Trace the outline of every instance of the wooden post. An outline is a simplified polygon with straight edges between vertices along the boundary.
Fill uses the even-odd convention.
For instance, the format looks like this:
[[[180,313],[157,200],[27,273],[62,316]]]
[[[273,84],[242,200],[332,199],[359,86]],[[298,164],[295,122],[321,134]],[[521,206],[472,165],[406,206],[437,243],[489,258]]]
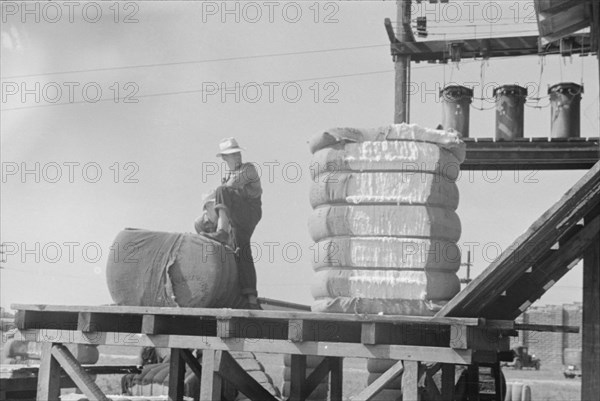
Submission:
[[[472,364],[467,367],[467,384],[466,391],[467,399],[472,400],[479,400],[479,366],[476,362]]]
[[[185,362],[181,354],[182,350],[174,348],[171,349],[170,358],[168,397],[169,401],[175,401],[182,400],[184,395]]]
[[[60,396],[60,367],[58,362],[53,356],[51,351],[54,344],[52,343],[43,343],[42,346],[40,367],[39,368],[37,390],[37,401],[58,401]]]
[[[329,358],[331,371],[330,372],[330,401],[342,401],[343,397],[343,358]]]
[[[597,51],[598,67],[599,78],[600,76],[600,40],[597,38],[600,34],[600,3],[591,1],[591,5],[592,9],[591,40],[591,52]],[[599,106],[600,109],[600,103]]]
[[[409,114],[410,110],[408,88],[410,77],[410,56],[398,56],[395,61],[395,104],[394,123],[410,122]],[[409,38],[406,32],[405,26],[410,27],[411,17],[411,0],[397,0],[397,37],[400,42],[406,42]]]
[[[202,356],[202,377],[200,387],[200,400],[220,400],[221,398],[222,381],[218,372],[220,368],[221,351],[217,351],[210,349],[204,349]]]
[[[504,394],[502,386],[502,375],[500,366],[500,362],[495,362],[492,366],[492,374],[494,378],[495,394],[495,401],[504,401],[506,394]]]
[[[583,293],[582,340],[583,346],[582,363],[581,400],[591,400],[596,398],[600,392],[600,382],[597,377],[600,377],[600,294],[599,290],[600,284],[600,234],[597,234],[595,238],[584,253],[583,270]],[[584,223],[586,224],[593,220],[596,214],[592,213],[584,219]]]
[[[442,378],[441,387],[442,399],[445,401],[453,401],[455,393],[455,365],[449,364],[442,364]]]
[[[402,378],[402,401],[420,401],[420,396],[418,388],[419,372],[419,362],[413,361],[403,361],[404,367]]]
[[[289,401],[303,401],[302,396],[304,392],[305,381],[306,377],[306,362],[307,358],[306,355],[291,355],[290,378],[290,394]]]

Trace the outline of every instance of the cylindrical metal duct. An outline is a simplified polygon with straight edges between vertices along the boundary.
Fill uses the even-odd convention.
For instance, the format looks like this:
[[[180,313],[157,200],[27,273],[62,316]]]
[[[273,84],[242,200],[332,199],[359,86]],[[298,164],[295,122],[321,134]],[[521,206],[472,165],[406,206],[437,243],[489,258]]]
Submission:
[[[550,97],[551,109],[551,136],[555,138],[575,138],[580,137],[580,109],[581,95],[583,92],[583,86],[573,83],[559,83],[552,86],[547,90]]]
[[[496,100],[496,140],[510,140],[518,138],[523,138],[524,116],[524,106],[527,94],[527,89],[517,85],[504,85],[494,89],[494,96]]]
[[[442,100],[442,126],[446,129],[453,129],[458,132],[464,137],[469,137],[469,124],[470,106],[473,96],[473,90],[464,86],[454,85],[446,87],[440,91],[440,96]]]

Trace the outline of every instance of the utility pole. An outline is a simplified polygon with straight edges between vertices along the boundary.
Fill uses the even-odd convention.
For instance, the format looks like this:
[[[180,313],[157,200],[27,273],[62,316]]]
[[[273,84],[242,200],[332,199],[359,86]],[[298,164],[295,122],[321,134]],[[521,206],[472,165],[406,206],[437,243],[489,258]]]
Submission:
[[[408,86],[410,81],[410,56],[397,56],[395,62],[395,104],[394,123],[410,123],[410,102],[408,90]],[[399,42],[407,42],[414,38],[410,29],[411,19],[411,0],[397,0],[397,26],[396,33]]]
[[[466,274],[466,278],[460,279],[461,284],[467,284],[471,282],[472,281],[470,277],[471,266],[473,265],[471,262],[471,254],[470,249],[467,254],[467,262],[465,263],[461,263],[460,266],[466,266],[467,270]]]

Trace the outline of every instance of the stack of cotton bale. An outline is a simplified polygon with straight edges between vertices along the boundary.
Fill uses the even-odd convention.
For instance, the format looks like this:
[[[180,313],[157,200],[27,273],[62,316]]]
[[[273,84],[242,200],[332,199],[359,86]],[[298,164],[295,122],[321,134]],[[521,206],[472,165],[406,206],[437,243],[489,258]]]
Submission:
[[[316,274],[312,290],[314,301],[312,309],[319,312],[372,313],[411,315],[431,315],[460,291],[460,284],[457,274],[460,263],[460,252],[457,245],[461,232],[461,223],[456,213],[459,197],[456,181],[460,172],[459,166],[465,157],[465,146],[456,133],[424,128],[415,125],[399,124],[375,129],[336,128],[315,136],[310,143],[313,158],[311,170],[313,180],[309,198],[314,209],[309,221],[310,234],[316,243],[313,265]],[[390,361],[369,361],[369,383],[381,376]],[[380,393],[380,399],[395,399],[399,394],[398,383],[392,381],[390,390]]]
[[[456,273],[460,264],[460,253],[456,244],[461,234],[460,220],[455,212],[459,198],[456,182],[465,153],[465,145],[456,134],[407,124],[399,124],[377,129],[365,130],[342,128],[330,130],[315,137],[311,142],[313,157],[311,168],[313,179],[310,200],[314,209],[309,221],[310,234],[315,242],[316,257],[313,262],[316,278],[312,289],[315,300],[313,311],[429,315],[459,292],[460,284]]]

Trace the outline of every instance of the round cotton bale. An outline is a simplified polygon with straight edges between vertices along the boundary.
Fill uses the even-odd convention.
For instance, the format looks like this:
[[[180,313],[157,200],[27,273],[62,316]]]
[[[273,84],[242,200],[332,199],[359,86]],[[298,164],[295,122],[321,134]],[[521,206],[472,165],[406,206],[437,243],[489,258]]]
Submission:
[[[233,251],[219,243],[200,235],[161,232],[133,229],[125,229],[118,234],[111,248],[112,252],[107,261],[107,282],[110,293],[115,303],[119,305],[140,306],[223,307],[237,308],[244,307],[246,303],[239,286],[235,258]]]

